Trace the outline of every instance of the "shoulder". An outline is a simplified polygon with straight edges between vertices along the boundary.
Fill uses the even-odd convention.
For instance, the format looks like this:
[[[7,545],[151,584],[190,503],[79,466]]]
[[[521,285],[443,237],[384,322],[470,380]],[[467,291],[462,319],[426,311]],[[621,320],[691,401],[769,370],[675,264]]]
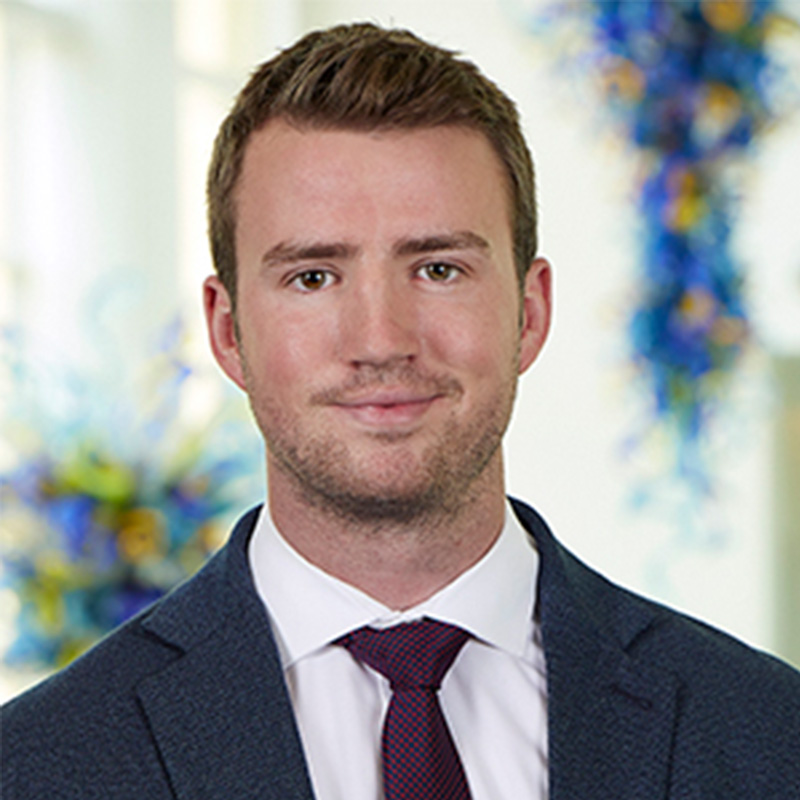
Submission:
[[[556,540],[540,516],[527,506],[514,501],[515,511],[535,540],[541,559],[539,595],[544,626],[554,640],[563,634],[586,640],[592,637],[623,653],[628,663],[648,666],[677,678],[682,691],[682,702],[723,723],[725,715],[747,716],[752,720],[771,718],[785,722],[795,732],[800,746],[800,672],[774,657],[753,648],[712,626],[618,586],[584,563]]]
[[[547,669],[549,713],[553,715],[549,722],[553,747],[563,746],[571,753],[571,744],[591,724],[615,741],[638,734],[625,742],[629,748],[655,730],[661,731],[668,743],[672,781],[693,796],[788,798],[787,787],[800,786],[800,674],[790,666],[702,622],[619,587],[582,562],[558,542],[535,511],[515,501],[514,510],[535,541],[540,557],[538,604]],[[640,714],[648,723],[638,729],[632,722]]]
[[[89,787],[98,787],[119,775],[118,764],[131,759],[139,762],[143,771],[160,773],[160,767],[141,746],[148,740],[146,721],[140,712],[136,697],[136,686],[143,677],[160,669],[178,655],[147,633],[140,618],[127,623],[71,665],[8,703],[2,709],[3,784],[10,797],[45,797],[50,790],[58,796],[90,797]]]
[[[634,594],[628,602],[642,602],[651,610],[653,622],[628,648],[627,655],[639,663],[653,664],[661,671],[675,676],[677,685],[674,749],[676,770],[682,764],[684,774],[692,774],[702,766],[716,776],[720,789],[728,785],[731,797],[743,785],[753,786],[753,796],[782,797],[789,786],[800,786],[800,672],[772,655],[758,650],[721,631],[688,616],[638,598]]]
[[[99,787],[123,774],[137,774],[151,788],[163,783],[163,771],[153,746],[148,720],[140,701],[140,687],[150,678],[164,672],[200,643],[218,638],[220,647],[230,645],[232,637],[217,635],[231,630],[230,620],[246,616],[241,606],[251,599],[239,573],[246,569],[243,553],[248,531],[234,530],[230,543],[212,558],[199,573],[108,636],[66,668],[6,704],[1,711],[3,787],[13,799],[13,786],[19,786],[19,797],[46,797],[49,787],[59,787],[58,798],[71,786],[83,787],[76,795],[82,798],[92,796],[88,787]]]

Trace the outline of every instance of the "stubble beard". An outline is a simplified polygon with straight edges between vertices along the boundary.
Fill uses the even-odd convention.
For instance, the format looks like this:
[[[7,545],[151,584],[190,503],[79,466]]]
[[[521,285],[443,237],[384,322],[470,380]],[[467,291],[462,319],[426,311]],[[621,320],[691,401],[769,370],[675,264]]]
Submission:
[[[516,392],[516,373],[514,369],[500,391],[464,424],[451,416],[444,422],[436,436],[418,456],[406,443],[414,434],[377,433],[371,436],[386,450],[383,459],[373,453],[368,460],[355,458],[349,447],[334,434],[304,432],[298,418],[288,410],[276,408],[248,379],[251,406],[270,455],[270,464],[282,472],[301,501],[323,514],[357,528],[379,530],[390,528],[431,527],[457,516],[471,506],[485,488],[481,481],[493,459],[500,458],[499,450],[510,416]],[[413,377],[413,384],[446,387],[448,395],[463,393],[459,385],[450,380]],[[316,398],[321,406],[339,394],[338,390],[319,393]],[[382,383],[397,377],[383,374],[369,377],[369,382]]]

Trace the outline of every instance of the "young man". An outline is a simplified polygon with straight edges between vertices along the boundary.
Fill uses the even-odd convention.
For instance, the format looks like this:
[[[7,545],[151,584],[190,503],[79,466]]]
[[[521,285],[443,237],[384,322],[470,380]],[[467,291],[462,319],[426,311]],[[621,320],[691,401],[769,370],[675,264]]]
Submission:
[[[505,498],[501,447],[519,375],[534,362],[545,340],[550,316],[550,266],[536,254],[532,166],[513,104],[473,66],[406,33],[356,24],[311,34],[255,72],[219,133],[209,176],[210,233],[217,274],[206,281],[204,298],[212,349],[225,373],[247,392],[267,449],[269,502],[242,518],[226,547],[195,577],[62,673],[7,706],[3,722],[4,797],[225,798],[392,800],[399,798],[781,798],[800,797],[800,675],[724,635],[614,587],[563,550],[533,509]]]

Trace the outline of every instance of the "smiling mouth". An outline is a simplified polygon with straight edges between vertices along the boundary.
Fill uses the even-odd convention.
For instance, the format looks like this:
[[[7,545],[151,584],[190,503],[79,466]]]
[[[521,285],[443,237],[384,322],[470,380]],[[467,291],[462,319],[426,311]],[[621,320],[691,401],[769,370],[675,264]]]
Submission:
[[[311,398],[311,404],[329,408],[342,418],[373,431],[395,434],[411,432],[423,419],[431,409],[440,405],[440,401],[458,401],[465,393],[459,381],[451,376],[423,374],[408,365],[392,369],[376,370],[356,376],[348,383],[316,392]]]
[[[445,395],[437,394],[423,396],[403,395],[381,395],[349,401],[333,403],[332,405],[360,423],[370,427],[394,427],[412,424],[420,420],[435,403]]]

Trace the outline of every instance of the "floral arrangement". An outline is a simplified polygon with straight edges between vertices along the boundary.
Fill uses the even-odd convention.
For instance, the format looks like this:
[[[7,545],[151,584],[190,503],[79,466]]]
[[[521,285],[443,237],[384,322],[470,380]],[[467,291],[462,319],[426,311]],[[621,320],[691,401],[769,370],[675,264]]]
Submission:
[[[635,200],[642,226],[638,295],[627,327],[634,365],[648,386],[658,422],[671,433],[677,448],[679,472],[695,479],[702,476],[698,468],[701,434],[729,386],[729,379],[745,351],[751,335],[744,292],[744,269],[732,252],[731,237],[737,204],[736,168],[754,156],[756,139],[777,119],[786,86],[768,48],[771,38],[798,27],[780,13],[774,0],[688,0],[627,2],[623,0],[591,0],[560,4],[549,12],[561,22],[582,23],[581,47],[570,49],[571,68],[595,76],[607,110],[640,157],[640,178]]]
[[[184,419],[186,396],[204,389],[197,374],[179,355],[180,326],[175,326],[160,349],[147,360],[142,392],[116,391],[105,383],[96,387],[76,374],[36,376],[18,360],[11,370],[18,401],[13,423],[6,424],[13,439],[11,466],[0,474],[0,502],[3,508],[0,584],[15,606],[14,637],[4,655],[6,666],[49,670],[65,665],[97,640],[196,571],[223,540],[230,515],[253,497],[255,481],[260,476],[259,447],[251,426],[239,418],[230,400],[213,404],[213,410],[192,423]],[[53,402],[58,391],[68,395],[67,401]]]

